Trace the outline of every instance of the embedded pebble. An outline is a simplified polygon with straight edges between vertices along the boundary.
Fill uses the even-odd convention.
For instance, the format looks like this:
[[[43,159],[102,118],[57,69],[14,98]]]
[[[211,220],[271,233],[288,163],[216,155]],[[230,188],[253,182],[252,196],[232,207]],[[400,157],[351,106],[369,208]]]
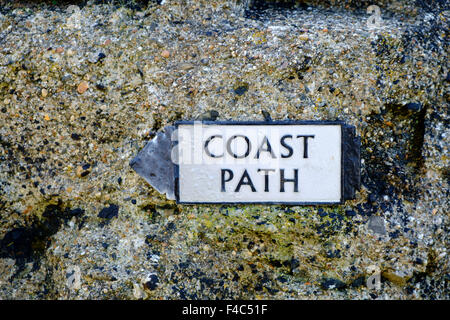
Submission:
[[[87,81],[84,81],[80,82],[77,88],[77,92],[80,94],[82,94],[88,90],[89,86],[89,85]]]
[[[161,52],[161,56],[164,58],[169,58],[170,56],[170,52],[167,50],[165,50]]]

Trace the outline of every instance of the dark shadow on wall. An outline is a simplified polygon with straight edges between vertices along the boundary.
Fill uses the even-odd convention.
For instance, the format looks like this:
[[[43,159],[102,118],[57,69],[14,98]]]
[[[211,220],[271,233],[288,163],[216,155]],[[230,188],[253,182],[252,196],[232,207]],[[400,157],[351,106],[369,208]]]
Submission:
[[[405,105],[395,104],[386,105],[385,110],[380,114],[372,114],[364,135],[372,138],[366,140],[362,146],[361,156],[365,161],[365,169],[362,173],[362,183],[377,196],[401,194],[408,199],[414,200],[418,191],[415,186],[422,172],[424,161],[422,152],[424,143],[426,107],[416,103],[409,103]],[[386,141],[392,142],[392,146],[386,146]],[[378,134],[379,129],[383,130],[383,135]]]
[[[63,205],[60,201],[58,204],[52,204],[47,206],[44,211],[41,218],[35,217],[28,225],[18,226],[7,232],[0,241],[0,258],[6,258],[15,259],[17,270],[13,278],[23,271],[26,263],[33,262],[33,269],[39,268],[40,262],[40,257],[45,253],[51,242],[51,237],[58,232],[62,226],[74,217],[79,218],[84,215],[84,210],[79,208],[72,209],[63,207]]]
[[[282,10],[305,9],[309,7],[316,7],[326,9],[344,9],[350,11],[356,11],[365,12],[368,7],[374,4],[382,9],[385,15],[391,4],[397,2],[393,0],[248,0],[247,4],[246,13],[247,18],[257,18],[259,14],[269,9],[274,10]],[[450,9],[450,2],[447,0],[410,0],[398,1],[407,5],[412,5],[427,12],[436,12]],[[242,3],[245,0],[234,0]]]

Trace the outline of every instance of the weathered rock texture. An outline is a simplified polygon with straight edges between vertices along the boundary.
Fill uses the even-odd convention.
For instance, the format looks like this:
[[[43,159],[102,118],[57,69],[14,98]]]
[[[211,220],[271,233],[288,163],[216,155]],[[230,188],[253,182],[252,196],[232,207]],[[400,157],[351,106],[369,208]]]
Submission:
[[[28,2],[0,0],[0,299],[80,298],[111,299],[256,298],[449,299],[449,268],[449,128],[448,1],[375,1],[380,7],[382,20],[376,29],[367,24],[366,1],[300,1],[283,5],[277,0],[268,5],[262,1],[119,1],[115,6],[101,1]],[[214,113],[221,120],[262,120],[261,109],[275,119],[343,120],[356,127],[362,141],[362,188],[355,199],[340,206],[178,206],[153,189],[129,167],[129,162],[160,129],[180,119],[200,119]],[[364,281],[374,273],[381,273],[381,289],[369,289]]]

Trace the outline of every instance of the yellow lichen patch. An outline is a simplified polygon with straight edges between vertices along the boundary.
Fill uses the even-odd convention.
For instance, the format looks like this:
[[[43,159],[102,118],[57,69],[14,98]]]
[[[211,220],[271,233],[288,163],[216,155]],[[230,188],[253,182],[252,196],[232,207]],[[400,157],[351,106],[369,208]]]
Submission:
[[[382,271],[381,275],[392,283],[399,286],[405,286],[405,285],[410,278],[410,276],[401,276],[397,275],[394,271],[390,270],[384,270],[386,271]]]

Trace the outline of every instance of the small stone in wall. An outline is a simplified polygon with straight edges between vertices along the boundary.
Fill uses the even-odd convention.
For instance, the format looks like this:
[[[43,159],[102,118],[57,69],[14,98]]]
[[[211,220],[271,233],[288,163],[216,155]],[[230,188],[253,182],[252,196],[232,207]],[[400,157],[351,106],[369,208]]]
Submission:
[[[378,216],[372,216],[369,220],[368,225],[369,229],[373,231],[373,232],[381,235],[385,235],[386,234],[385,223],[384,225],[384,220],[382,217]]]
[[[80,82],[80,83],[77,88],[77,92],[80,94],[82,94],[87,91],[87,90],[89,87],[89,85],[87,81],[84,81]]]
[[[99,218],[110,219],[111,219],[118,216],[119,208],[120,207],[114,204],[112,204],[108,206],[110,207],[106,207],[102,209],[98,215]]]

